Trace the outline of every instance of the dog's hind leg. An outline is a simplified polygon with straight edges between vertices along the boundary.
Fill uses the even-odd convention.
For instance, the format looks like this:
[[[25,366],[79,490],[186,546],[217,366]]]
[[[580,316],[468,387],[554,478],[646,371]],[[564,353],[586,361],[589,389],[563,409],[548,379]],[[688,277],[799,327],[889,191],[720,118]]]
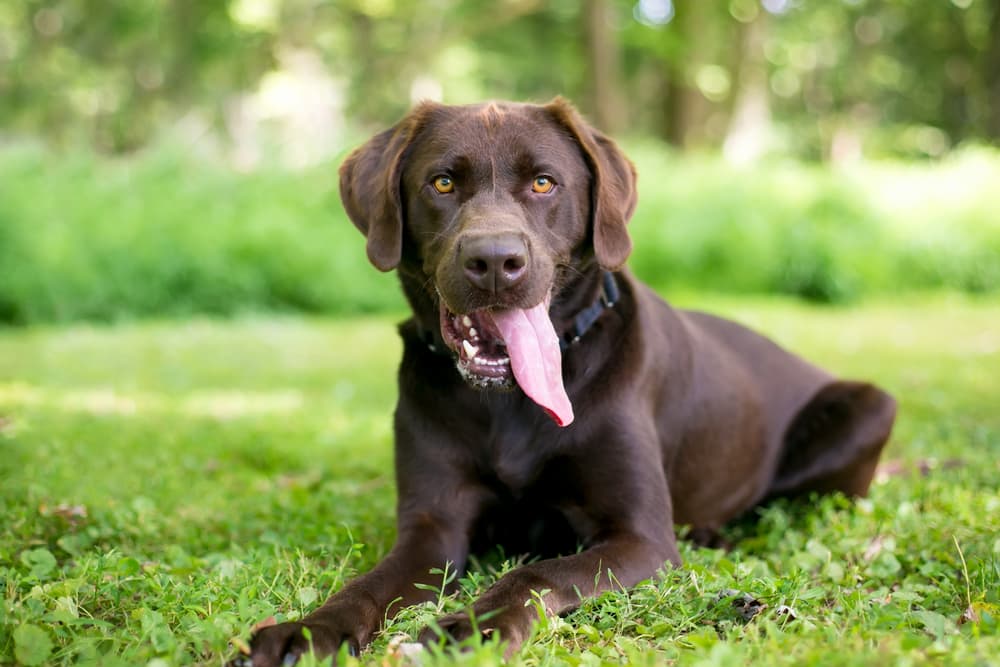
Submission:
[[[890,435],[896,412],[896,402],[890,395],[870,384],[850,381],[834,381],[822,387],[799,412],[789,425],[784,436],[783,453],[768,497],[800,495],[811,492],[827,493],[839,491],[849,496],[862,496],[866,494],[874,475],[879,456]]]

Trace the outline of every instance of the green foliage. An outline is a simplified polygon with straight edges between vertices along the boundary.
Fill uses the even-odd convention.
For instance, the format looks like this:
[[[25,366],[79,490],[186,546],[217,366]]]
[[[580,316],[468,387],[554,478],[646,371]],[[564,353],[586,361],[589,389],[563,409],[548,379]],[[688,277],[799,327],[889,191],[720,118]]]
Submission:
[[[102,151],[120,153],[137,149],[155,135],[171,114],[193,105],[217,111],[229,95],[253,85],[273,64],[273,35],[231,20],[228,0],[174,0],[169,3],[111,0],[95,3],[84,0],[14,0],[0,5],[0,62],[4,62],[4,75],[0,77],[0,120],[6,127],[43,135],[59,143],[82,136]]]
[[[30,666],[43,664],[50,654],[52,649],[52,642],[47,632],[38,626],[30,624],[23,624],[12,633],[15,645],[15,656],[19,663]]]
[[[337,314],[404,310],[394,276],[379,273],[366,262],[363,238],[345,217],[337,193],[334,163],[298,172],[267,169],[246,173],[165,150],[115,162],[81,154],[58,155],[27,148],[0,152],[0,322],[19,324],[87,319],[103,321],[150,316],[225,315],[250,311],[284,311]],[[817,301],[843,301],[866,295],[941,288],[980,293],[1000,289],[1000,196],[1000,157],[989,151],[966,151],[944,162],[917,165],[862,163],[852,170],[831,171],[794,163],[777,163],[754,169],[732,167],[713,157],[679,157],[655,143],[637,143],[626,148],[639,164],[640,204],[630,228],[636,249],[630,264],[640,276],[657,286],[796,295]]]
[[[338,313],[371,311],[400,305],[394,280],[365,270],[363,239],[346,219],[336,195],[336,171],[331,165],[305,173],[270,171],[242,175],[166,152],[131,161],[111,163],[80,156],[57,160],[42,152],[26,151],[5,155],[0,172],[0,320],[15,323],[80,319],[106,320],[151,315],[222,314],[267,309]]]
[[[394,0],[174,0],[170,2],[59,0],[9,0],[0,6],[0,121],[5,127],[60,143],[83,139],[104,152],[119,153],[137,150],[191,112],[208,122],[218,134],[233,138],[232,108],[298,53],[309,52],[337,84],[338,108],[358,127],[394,122],[416,96],[439,93],[446,101],[462,103],[492,98],[545,99],[559,93],[572,97],[609,130],[628,129],[685,145],[721,145],[746,90],[768,102],[769,116],[786,136],[781,148],[800,156],[829,157],[839,136],[858,136],[871,154],[938,156],[968,140],[997,141],[1000,136],[1000,3],[996,0],[774,1],[738,0],[717,3],[670,0],[523,1],[439,0],[424,4]],[[609,90],[620,109],[606,119],[599,101]]]
[[[96,327],[86,326],[0,331],[0,664],[220,664],[254,624],[270,615],[293,620],[383,556],[392,544],[394,503],[390,427],[399,344],[389,317],[336,322],[269,319]],[[745,321],[838,373],[877,380],[900,399],[900,419],[884,460],[900,473],[876,484],[869,499],[852,504],[839,496],[771,505],[754,521],[728,526],[725,536],[737,545],[730,553],[683,546],[684,567],[626,593],[614,592],[586,602],[566,619],[543,618],[514,665],[747,665],[990,665],[1000,653],[1000,507],[997,496],[1000,425],[994,388],[1000,368],[995,298],[970,302],[953,297],[850,308],[816,308],[789,301],[714,298],[687,303]],[[518,562],[516,558],[484,563],[459,580],[459,592],[404,611],[359,661],[345,656],[343,664],[399,664],[392,642],[400,634],[411,638],[436,615],[460,609]],[[472,642],[465,654],[436,650],[422,657],[424,665],[500,665],[502,653],[494,641]],[[737,591],[766,606],[749,622],[735,605]]]
[[[1000,162],[994,152],[969,150],[938,164],[864,163],[840,170],[783,162],[749,168],[733,168],[716,159],[691,157],[679,160],[650,145],[640,145],[631,150],[639,168],[640,204],[631,227],[636,242],[631,264],[641,277],[659,286],[679,286],[726,291],[786,293],[821,302],[839,302],[871,294],[947,288],[970,292],[989,292],[1000,288],[1000,219],[994,213],[1000,201],[991,183],[1000,182]]]

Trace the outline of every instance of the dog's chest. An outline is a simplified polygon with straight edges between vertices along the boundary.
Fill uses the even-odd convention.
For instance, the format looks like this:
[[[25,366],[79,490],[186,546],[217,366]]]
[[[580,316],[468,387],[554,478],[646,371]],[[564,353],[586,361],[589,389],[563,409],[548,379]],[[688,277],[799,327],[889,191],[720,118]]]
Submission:
[[[559,451],[559,434],[547,433],[545,427],[534,432],[509,427],[496,429],[484,442],[481,452],[484,457],[480,472],[484,485],[492,491],[492,498],[483,517],[485,544],[501,544],[510,553],[529,553],[546,557],[573,552],[579,544],[588,542],[595,534],[597,525],[586,509],[584,501],[580,496],[577,468],[581,463]]]
[[[550,460],[554,456],[555,443],[549,428],[539,428],[536,421],[513,419],[494,419],[485,438],[481,441],[477,457],[481,472],[486,478],[491,478],[513,497],[521,497],[544,477]]]
[[[462,434],[467,450],[472,453],[478,473],[489,485],[501,487],[513,497],[520,497],[543,475],[548,462],[558,450],[562,435],[559,430],[542,412],[539,408],[522,395],[512,392],[479,394],[474,403],[468,406],[476,417],[468,420]]]

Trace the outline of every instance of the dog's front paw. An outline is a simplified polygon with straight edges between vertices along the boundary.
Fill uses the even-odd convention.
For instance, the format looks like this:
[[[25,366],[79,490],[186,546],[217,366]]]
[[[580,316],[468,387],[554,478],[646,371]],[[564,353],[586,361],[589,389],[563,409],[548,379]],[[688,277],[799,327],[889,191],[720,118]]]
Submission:
[[[238,656],[229,663],[229,667],[290,667],[298,662],[301,656],[311,652],[318,658],[337,654],[342,646],[346,644],[348,654],[354,656],[360,654],[361,640],[353,633],[322,622],[288,622],[260,628],[254,632],[250,642],[250,654]]]
[[[506,645],[506,653],[508,657],[521,646],[530,634],[532,619],[522,614],[508,612],[486,613],[478,617],[464,612],[452,614],[439,618],[435,624],[424,629],[419,636],[419,642],[426,645],[438,643],[442,638],[449,643],[460,644],[478,634],[483,640],[497,638]]]

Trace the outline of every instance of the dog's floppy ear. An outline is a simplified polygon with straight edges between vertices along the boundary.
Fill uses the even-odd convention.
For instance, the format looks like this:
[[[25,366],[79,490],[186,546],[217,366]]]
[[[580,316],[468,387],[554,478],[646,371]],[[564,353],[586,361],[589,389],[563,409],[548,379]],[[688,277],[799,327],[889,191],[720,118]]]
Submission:
[[[412,110],[407,116],[393,127],[378,134],[348,156],[340,168],[340,195],[345,209],[352,222],[367,237],[367,255],[372,264],[382,271],[390,271],[399,264],[402,252],[403,226],[403,208],[401,198],[401,179],[406,150],[436,104],[424,101]]]
[[[593,176],[592,204],[593,243],[596,257],[601,266],[610,270],[616,270],[622,267],[630,254],[632,245],[625,226],[634,211],[637,199],[636,186],[636,174],[634,166],[613,141],[586,123],[570,103],[558,96],[544,108],[573,135],[580,146]]]

